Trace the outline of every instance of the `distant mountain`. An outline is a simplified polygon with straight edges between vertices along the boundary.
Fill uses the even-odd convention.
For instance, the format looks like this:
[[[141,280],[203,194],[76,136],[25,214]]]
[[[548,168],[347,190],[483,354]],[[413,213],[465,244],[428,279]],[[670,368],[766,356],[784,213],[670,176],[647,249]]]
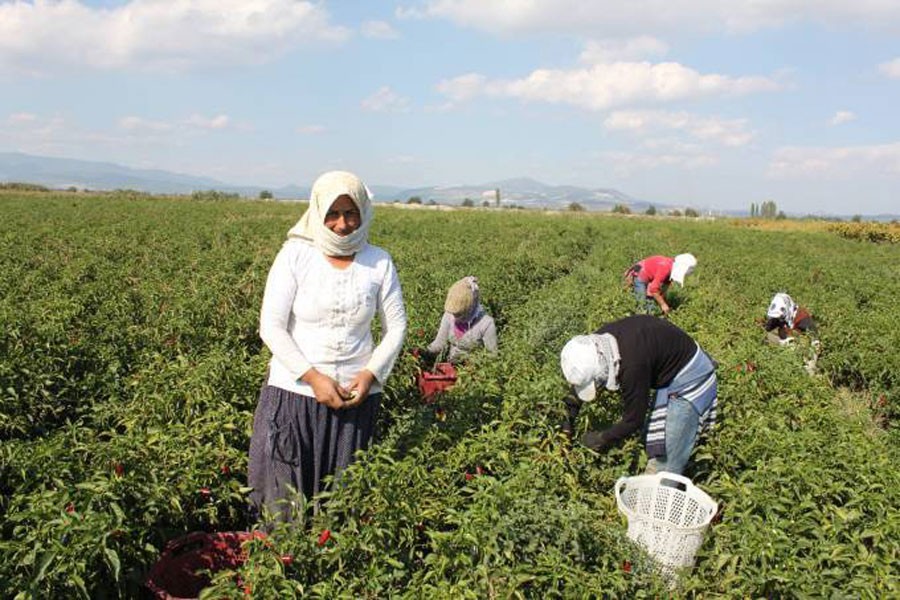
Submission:
[[[33,183],[55,188],[75,187],[81,189],[103,190],[128,189],[156,193],[189,193],[195,190],[233,188],[211,178],[193,176],[160,170],[135,169],[111,163],[35,156],[18,153],[0,153],[0,181]]]
[[[12,182],[31,183],[59,189],[74,187],[78,189],[99,190],[131,189],[144,192],[162,194],[189,194],[195,191],[217,190],[249,197],[257,197],[262,190],[270,190],[277,199],[308,199],[309,187],[291,185],[278,188],[259,186],[238,186],[207,177],[196,176],[155,169],[137,169],[112,163],[37,156],[20,153],[0,152],[0,182]],[[373,186],[372,191],[376,199],[394,199],[403,188],[396,186]]]
[[[264,189],[270,190],[277,199],[308,199],[309,187],[293,185],[276,188],[257,186],[237,186],[207,177],[201,177],[155,169],[137,169],[112,163],[36,156],[19,153],[0,153],[0,181],[32,183],[54,188],[70,188],[97,190],[132,189],[144,192],[166,194],[188,194],[194,191],[217,190],[254,198]],[[649,204],[637,201],[614,189],[587,189],[571,186],[551,186],[529,178],[517,178],[479,184],[406,189],[398,186],[375,185],[371,187],[375,201],[405,201],[414,196],[420,197],[424,203],[432,200],[437,203],[459,205],[468,197],[479,206],[485,201],[495,204],[495,190],[499,190],[501,204],[522,206],[529,208],[565,208],[574,201],[591,210],[607,210],[618,203],[629,204],[634,211],[642,210]]]
[[[425,203],[432,201],[437,203],[459,205],[468,198],[478,206],[485,202],[495,205],[498,192],[501,205],[514,205],[529,208],[566,208],[572,203],[577,203],[589,210],[608,210],[617,204],[627,204],[635,211],[646,209],[649,203],[638,201],[617,190],[609,188],[588,189],[572,186],[553,186],[528,178],[515,178],[474,185],[461,185],[442,187],[427,187],[404,190],[398,199],[404,201],[413,196],[419,197]]]
[[[79,189],[98,190],[130,189],[157,194],[189,194],[195,191],[215,190],[256,198],[262,190],[268,190],[279,200],[306,200],[309,196],[309,186],[290,185],[278,188],[259,186],[237,186],[211,178],[154,169],[137,169],[113,163],[37,156],[11,152],[0,152],[0,182],[32,183],[60,189],[74,187]],[[407,188],[391,185],[370,185],[376,202],[406,202],[414,196],[422,201],[457,206],[469,199],[479,206],[486,202],[494,206],[498,189],[501,205],[541,209],[566,209],[572,202],[592,211],[608,211],[617,204],[627,204],[633,213],[643,213],[651,204],[662,213],[675,209],[684,210],[688,206],[666,204],[636,199],[612,188],[586,188],[564,185],[548,185],[531,178],[523,177],[475,184]],[[718,210],[693,205],[700,213],[736,216],[747,216],[747,210]],[[886,221],[898,219],[898,214],[887,214],[867,218]]]

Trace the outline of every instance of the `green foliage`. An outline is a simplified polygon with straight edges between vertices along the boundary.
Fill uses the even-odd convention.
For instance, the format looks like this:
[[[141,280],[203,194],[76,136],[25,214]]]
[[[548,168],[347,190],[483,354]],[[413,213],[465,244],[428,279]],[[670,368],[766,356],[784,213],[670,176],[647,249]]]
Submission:
[[[655,206],[651,205],[646,209],[645,214],[649,216],[654,216],[657,214],[657,210]]]
[[[700,216],[699,212],[696,210],[692,208],[689,207],[685,209],[684,214],[685,217],[694,218],[696,218]]]
[[[619,203],[620,204],[615,204],[611,211],[612,213],[621,214],[631,214],[631,210],[628,205]]]
[[[191,197],[194,200],[219,202],[229,200],[235,200],[241,197],[236,193],[225,192],[217,190],[205,190],[203,191],[196,191],[192,192]]]
[[[474,207],[474,201],[470,198],[466,198],[462,201],[461,206],[466,207]]]
[[[573,212],[581,212],[585,211],[585,208],[580,203],[576,202],[572,202],[571,201],[567,207],[567,210]]]
[[[265,200],[269,200],[274,198],[274,196],[272,192],[268,190],[261,190],[259,193],[259,199]]]
[[[45,186],[37,184],[21,182],[0,182],[0,190],[17,191],[24,192],[22,191],[33,192],[49,192],[50,190]]]
[[[412,196],[407,200],[406,204],[416,204],[421,205],[422,201],[421,197],[417,196]]]
[[[771,200],[767,201],[764,201],[761,205],[757,216],[768,219],[773,219],[777,217],[778,211],[777,206],[775,202]]]
[[[636,257],[690,248],[701,260],[688,288],[671,292],[672,318],[718,360],[722,423],[696,454],[687,474],[722,505],[721,521],[711,527],[694,570],[682,578],[676,597],[833,597],[896,597],[900,592],[896,568],[900,547],[900,447],[896,425],[900,406],[900,331],[895,325],[896,253],[889,244],[864,244],[826,232],[745,231],[720,222],[608,218],[600,215],[555,216],[519,211],[406,211],[380,205],[371,240],[390,251],[398,266],[409,318],[408,348],[423,345],[441,319],[444,290],[464,273],[478,275],[485,304],[498,323],[501,348],[498,357],[481,356],[462,368],[459,384],[435,405],[422,405],[413,384],[416,362],[404,351],[385,389],[381,435],[325,499],[324,509],[300,523],[274,525],[267,541],[250,544],[247,563],[236,572],[220,572],[202,597],[410,597],[599,597],[669,598],[641,551],[627,542],[611,490],[618,476],[638,473],[647,459],[636,437],[600,456],[576,444],[570,448],[554,428],[563,415],[558,352],[568,337],[630,313],[634,299],[621,289],[621,273]],[[147,573],[167,541],[193,530],[247,530],[246,457],[258,389],[269,357],[257,336],[259,306],[270,263],[303,208],[286,203],[217,202],[59,194],[37,204],[26,194],[0,196],[0,328],[0,582],[19,598],[139,597]],[[766,347],[757,323],[774,291],[787,289],[819,322],[822,345],[818,376],[803,371],[804,340],[796,348]],[[606,392],[582,411],[576,433],[610,424],[618,415],[618,398]]]

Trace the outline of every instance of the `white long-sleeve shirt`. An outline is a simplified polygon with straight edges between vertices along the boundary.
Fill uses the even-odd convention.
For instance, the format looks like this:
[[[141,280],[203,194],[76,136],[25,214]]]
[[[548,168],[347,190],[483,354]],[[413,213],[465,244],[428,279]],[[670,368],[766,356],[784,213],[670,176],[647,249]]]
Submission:
[[[377,378],[369,392],[379,392],[387,379],[404,342],[406,327],[406,316],[398,275],[390,255],[379,247],[367,245],[355,255],[353,262],[346,269],[338,269],[329,263],[323,253],[313,246],[298,240],[290,240],[280,250],[269,272],[260,315],[260,336],[272,353],[268,384],[303,395],[314,396],[312,387],[298,379],[312,367],[336,380],[341,385],[347,386],[361,369],[369,369]],[[375,347],[370,326],[377,311],[381,325],[381,342]]]

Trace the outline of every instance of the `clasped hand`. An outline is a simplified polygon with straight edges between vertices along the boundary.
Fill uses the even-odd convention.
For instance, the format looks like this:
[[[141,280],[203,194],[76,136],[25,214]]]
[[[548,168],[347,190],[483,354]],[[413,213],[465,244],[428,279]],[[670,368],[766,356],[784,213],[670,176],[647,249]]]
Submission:
[[[336,410],[351,408],[358,406],[367,398],[369,391],[375,379],[374,374],[363,368],[353,379],[349,386],[345,387],[338,384],[335,380],[313,368],[303,375],[302,380],[312,387],[316,401]]]

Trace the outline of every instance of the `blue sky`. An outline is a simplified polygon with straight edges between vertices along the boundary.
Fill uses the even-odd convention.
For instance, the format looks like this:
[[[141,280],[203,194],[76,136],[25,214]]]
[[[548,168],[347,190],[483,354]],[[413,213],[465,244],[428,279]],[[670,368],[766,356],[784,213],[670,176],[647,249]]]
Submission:
[[[0,1],[0,150],[103,161],[214,177],[229,183],[270,186],[307,185],[323,170],[351,169],[372,185],[409,186],[472,184],[526,176],[548,183],[615,188],[635,198],[661,203],[732,209],[771,199],[789,213],[900,213],[900,3],[895,0],[769,0],[749,2],[634,0],[626,3],[595,0],[447,0],[298,2],[293,0]]]

